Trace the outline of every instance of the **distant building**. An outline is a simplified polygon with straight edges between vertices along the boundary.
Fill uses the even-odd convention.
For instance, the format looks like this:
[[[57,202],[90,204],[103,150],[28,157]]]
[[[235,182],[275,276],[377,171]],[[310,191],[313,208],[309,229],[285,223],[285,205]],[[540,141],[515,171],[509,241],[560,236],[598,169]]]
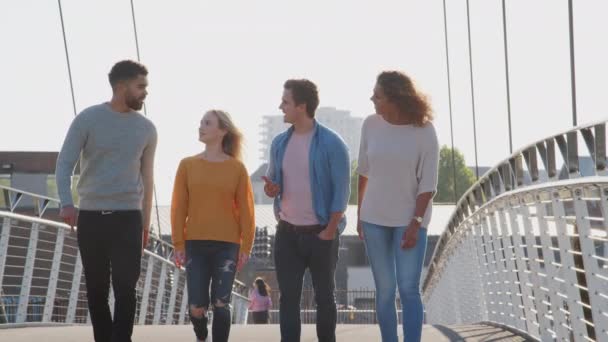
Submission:
[[[49,178],[54,179],[55,168],[58,152],[0,152],[0,177],[3,179],[2,184],[25,191],[42,195],[49,195]]]
[[[58,197],[55,176],[55,169],[58,152],[29,152],[0,151],[0,185],[6,186],[23,191],[45,196],[56,198]],[[23,198],[19,203],[21,208],[27,208],[33,204],[30,198]],[[78,164],[75,170],[76,179],[79,172]],[[74,191],[75,200],[77,204],[77,196]]]
[[[57,161],[58,152],[13,152],[0,151],[0,185],[46,197],[57,198],[57,183],[55,180],[55,165]],[[33,200],[28,196],[24,196],[19,199],[17,211],[21,214],[28,215],[34,215],[37,210]],[[57,205],[51,204],[44,212],[44,218],[52,220],[58,220],[58,210]],[[0,211],[3,207],[8,206],[8,198],[0,199]],[[77,181],[79,170],[78,164],[75,170],[74,183],[78,182]],[[75,203],[78,203],[78,197],[74,186],[73,194]],[[8,196],[16,196],[14,195],[4,194]]]

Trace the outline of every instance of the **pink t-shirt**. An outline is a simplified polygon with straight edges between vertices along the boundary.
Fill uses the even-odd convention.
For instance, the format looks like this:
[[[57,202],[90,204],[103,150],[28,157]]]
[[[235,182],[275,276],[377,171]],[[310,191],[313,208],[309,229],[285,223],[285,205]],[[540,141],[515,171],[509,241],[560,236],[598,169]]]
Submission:
[[[263,296],[259,293],[257,289],[250,291],[249,299],[250,299],[249,311],[255,312],[268,311],[272,306],[272,301],[270,296]]]
[[[290,138],[286,149],[282,167],[283,175],[283,183],[281,209],[279,215],[281,219],[295,225],[315,225],[319,223],[313,207],[309,167],[309,150],[313,132],[312,129],[309,133],[301,134],[293,133]]]

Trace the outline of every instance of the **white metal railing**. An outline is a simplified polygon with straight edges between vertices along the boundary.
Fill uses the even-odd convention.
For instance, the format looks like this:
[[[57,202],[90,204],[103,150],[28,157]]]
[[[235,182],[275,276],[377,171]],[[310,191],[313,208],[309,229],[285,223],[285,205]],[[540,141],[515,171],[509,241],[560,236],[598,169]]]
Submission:
[[[15,324],[31,322],[89,323],[83,271],[75,235],[67,225],[42,217],[51,216],[47,209],[57,206],[56,200],[1,186],[4,201],[0,203],[0,324]],[[185,271],[172,263],[173,246],[153,235],[151,244],[145,252],[142,260],[141,275],[137,285],[137,297],[136,324],[183,324],[188,321]],[[237,281],[233,289],[233,322],[246,324],[248,303],[246,286]],[[25,195],[32,198],[33,207],[19,207],[19,202]],[[110,293],[110,306],[113,311],[113,294]]]
[[[440,238],[423,285],[423,293],[428,323],[457,324],[487,321],[516,329],[540,340],[581,341],[608,341],[608,219],[608,178],[606,174],[606,122],[576,128],[548,138],[522,149],[489,171],[460,199],[445,231]],[[592,167],[582,173],[580,168],[579,141],[584,141]],[[564,164],[563,170],[556,168],[561,157]],[[537,161],[540,157],[545,170],[540,169]],[[555,148],[556,143],[560,153]]]

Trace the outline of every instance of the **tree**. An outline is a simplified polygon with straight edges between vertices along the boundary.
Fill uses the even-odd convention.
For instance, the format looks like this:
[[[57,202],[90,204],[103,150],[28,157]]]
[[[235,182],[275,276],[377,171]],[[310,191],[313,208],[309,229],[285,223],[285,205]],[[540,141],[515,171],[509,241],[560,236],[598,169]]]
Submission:
[[[458,149],[454,149],[454,157],[456,178],[456,183],[454,181],[454,170],[452,160],[452,149],[444,145],[440,150],[439,171],[437,193],[434,199],[435,202],[454,203],[454,185],[456,185],[456,201],[466,192],[475,181],[475,176],[471,170],[466,165],[463,154]]]

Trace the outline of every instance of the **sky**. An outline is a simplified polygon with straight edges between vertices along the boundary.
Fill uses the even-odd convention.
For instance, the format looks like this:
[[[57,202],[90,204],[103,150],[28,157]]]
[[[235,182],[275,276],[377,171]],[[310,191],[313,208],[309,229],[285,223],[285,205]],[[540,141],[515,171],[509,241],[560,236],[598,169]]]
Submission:
[[[263,115],[277,115],[284,80],[291,78],[307,78],[319,85],[321,105],[350,110],[353,115],[363,117],[374,113],[370,97],[378,72],[398,69],[410,75],[431,100],[440,144],[451,144],[442,0],[397,1],[315,0],[296,2],[273,0],[245,1],[134,1],[142,62],[149,68],[148,116],[156,125],[159,135],[155,169],[159,204],[169,204],[174,176],[179,160],[202,150],[197,134],[199,120],[207,109],[218,108],[229,111],[246,136],[245,162],[251,174],[260,164],[260,126]],[[0,0],[0,151],[58,151],[74,116],[57,2],[44,0]],[[510,72],[514,150],[572,126],[567,0],[506,1]],[[106,74],[117,60],[137,58],[129,0],[84,1],[64,0],[62,4],[74,84],[77,112],[112,97]],[[509,156],[501,2],[497,0],[470,0],[474,92],[479,165],[492,166]],[[604,43],[608,32],[608,2],[600,0],[574,1],[574,21],[578,124],[606,119],[605,82],[608,78],[608,44]],[[465,0],[447,0],[447,8],[454,143],[464,154],[468,165],[475,163],[466,8]]]

